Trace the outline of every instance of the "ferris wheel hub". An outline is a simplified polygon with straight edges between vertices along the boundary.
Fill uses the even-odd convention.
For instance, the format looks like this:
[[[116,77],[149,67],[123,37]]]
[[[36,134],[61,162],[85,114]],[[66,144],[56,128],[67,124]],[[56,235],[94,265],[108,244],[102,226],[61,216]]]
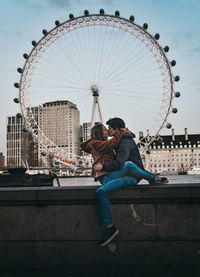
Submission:
[[[92,85],[91,88],[90,88],[93,94],[93,96],[99,96],[99,90],[97,86],[96,85]]]

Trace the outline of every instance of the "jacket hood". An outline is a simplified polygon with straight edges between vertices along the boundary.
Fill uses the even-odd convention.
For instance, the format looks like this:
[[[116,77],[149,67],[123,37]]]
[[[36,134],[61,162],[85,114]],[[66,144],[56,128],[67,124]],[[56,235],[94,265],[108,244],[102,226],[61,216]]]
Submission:
[[[128,133],[128,132],[124,134],[123,138],[128,138],[132,139],[136,137],[134,133],[130,132],[132,133]]]

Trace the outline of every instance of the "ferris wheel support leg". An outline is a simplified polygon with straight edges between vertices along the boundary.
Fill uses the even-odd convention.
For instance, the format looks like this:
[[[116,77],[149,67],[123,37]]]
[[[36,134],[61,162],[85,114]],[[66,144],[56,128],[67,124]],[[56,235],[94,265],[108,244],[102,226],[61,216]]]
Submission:
[[[98,109],[100,118],[102,124],[104,124],[102,113],[101,107],[99,101],[99,97],[97,100]]]
[[[94,97],[93,102],[92,117],[91,123],[91,127],[93,127],[95,123],[96,108],[97,98],[98,97]]]
[[[93,127],[95,123],[96,115],[96,105],[98,108],[98,110],[101,123],[104,124],[103,119],[101,107],[99,101],[99,97],[97,96],[95,96],[93,102],[92,117],[91,123],[91,127]]]

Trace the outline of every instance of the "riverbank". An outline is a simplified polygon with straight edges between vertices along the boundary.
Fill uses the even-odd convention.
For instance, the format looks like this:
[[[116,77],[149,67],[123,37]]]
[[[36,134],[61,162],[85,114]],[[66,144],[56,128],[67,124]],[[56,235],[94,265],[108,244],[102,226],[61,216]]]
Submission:
[[[145,272],[162,271],[167,274],[171,272],[199,272],[200,268],[200,183],[177,184],[173,183],[161,186],[139,186],[131,187],[112,193],[110,199],[114,221],[120,232],[112,246],[99,247],[98,243],[101,239],[103,231],[100,223],[95,194],[97,186],[66,186],[60,187],[0,188],[0,220],[1,224],[0,241],[0,269],[19,272],[25,270],[32,272],[39,270],[40,272],[51,269],[59,272],[73,272],[70,274],[78,274],[84,269],[94,274],[95,270],[102,270],[102,275],[107,270],[113,277],[117,268],[125,272],[133,272],[137,269]],[[162,275],[166,276],[178,276],[176,275]]]

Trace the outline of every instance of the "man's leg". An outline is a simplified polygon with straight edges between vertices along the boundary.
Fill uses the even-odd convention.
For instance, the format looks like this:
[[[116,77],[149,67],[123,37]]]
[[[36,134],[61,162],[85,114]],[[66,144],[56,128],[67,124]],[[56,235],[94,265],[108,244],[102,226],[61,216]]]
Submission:
[[[148,180],[147,181],[151,184],[163,184],[168,182],[168,179],[164,177],[162,178],[158,176],[156,176],[152,173],[146,170],[143,170],[141,169],[132,162],[131,161],[127,161],[121,169],[117,171],[112,172],[107,175],[102,178],[104,178],[103,183],[105,183],[109,182],[114,179],[115,179],[128,175],[137,179],[138,181],[138,182],[142,179]]]
[[[138,167],[132,162],[128,160],[120,170],[114,171],[105,176],[101,177],[103,178],[102,181],[103,184],[107,183],[114,179],[117,179],[126,175],[128,175],[132,177],[134,177],[139,180],[144,179],[150,182],[151,181],[154,179],[154,174],[145,170],[145,171],[142,170]]]
[[[119,190],[125,187],[126,186],[133,185],[137,185],[138,181],[138,180],[132,177],[123,177],[111,181],[105,184],[98,189],[97,188],[96,194],[98,202],[98,206],[100,214],[102,224],[106,227],[104,237],[100,245],[103,246],[107,244],[117,235],[118,231],[113,225],[112,217],[109,200],[108,198],[108,194],[114,191]]]

